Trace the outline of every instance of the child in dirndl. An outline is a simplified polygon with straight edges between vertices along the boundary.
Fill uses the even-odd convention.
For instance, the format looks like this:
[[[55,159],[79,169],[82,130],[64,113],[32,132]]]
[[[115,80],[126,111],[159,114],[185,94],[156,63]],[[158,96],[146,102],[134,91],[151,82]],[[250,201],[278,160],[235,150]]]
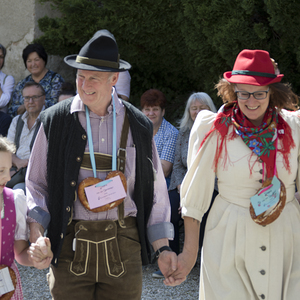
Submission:
[[[23,191],[19,189],[15,190],[10,189],[4,186],[10,179],[10,171],[12,164],[12,155],[15,151],[15,146],[5,138],[0,136],[0,209],[1,211],[0,226],[0,299],[8,299],[21,300],[23,297],[20,275],[14,259],[19,263],[26,266],[34,266],[40,269],[47,267],[52,258],[49,239],[42,237],[36,243],[45,243],[47,246],[48,253],[45,257],[37,246],[30,250],[28,239],[28,227],[26,222],[27,210],[26,198]],[[13,287],[13,291],[9,291]]]

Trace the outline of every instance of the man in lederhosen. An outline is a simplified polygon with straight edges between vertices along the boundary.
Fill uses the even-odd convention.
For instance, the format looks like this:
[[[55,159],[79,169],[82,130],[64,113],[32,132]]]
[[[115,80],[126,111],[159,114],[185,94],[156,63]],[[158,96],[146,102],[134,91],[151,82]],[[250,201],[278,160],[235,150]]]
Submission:
[[[168,239],[173,238],[173,228],[170,222],[170,207],[164,177],[152,134],[152,124],[141,112],[129,103],[119,99],[113,87],[116,83],[120,72],[130,69],[130,64],[120,59],[116,42],[114,36],[106,30],[100,30],[83,46],[78,55],[67,56],[64,61],[70,66],[77,69],[77,95],[46,110],[41,116],[42,125],[35,142],[29,163],[26,181],[29,211],[28,216],[31,232],[30,241],[34,242],[46,229],[52,245],[53,256],[48,281],[53,299],[140,299],[142,286],[142,264],[149,263],[152,245],[162,273],[167,277],[176,270],[177,256],[168,246]],[[107,174],[114,169],[115,158],[117,162],[116,169],[125,174],[127,186],[120,184],[121,175],[106,179]],[[124,201],[119,204],[118,197],[123,193]],[[93,183],[85,185],[91,178]],[[117,145],[114,149],[114,139]]]

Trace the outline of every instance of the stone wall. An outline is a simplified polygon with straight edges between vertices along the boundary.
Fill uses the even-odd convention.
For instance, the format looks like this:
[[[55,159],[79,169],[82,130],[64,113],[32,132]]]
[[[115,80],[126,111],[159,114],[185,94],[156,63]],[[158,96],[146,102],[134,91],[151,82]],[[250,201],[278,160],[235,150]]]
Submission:
[[[1,0],[0,17],[0,43],[7,48],[7,53],[4,68],[1,70],[5,73],[13,76],[16,83],[28,75],[29,73],[26,69],[22,57],[22,52],[24,48],[36,38],[42,35],[42,32],[38,29],[37,20],[45,15],[50,17],[59,16],[59,12],[51,9],[50,3],[42,4],[35,0]],[[63,62],[63,58],[56,56],[48,56],[48,62],[46,67],[62,75],[66,81],[70,81],[74,84],[75,82],[74,71]]]

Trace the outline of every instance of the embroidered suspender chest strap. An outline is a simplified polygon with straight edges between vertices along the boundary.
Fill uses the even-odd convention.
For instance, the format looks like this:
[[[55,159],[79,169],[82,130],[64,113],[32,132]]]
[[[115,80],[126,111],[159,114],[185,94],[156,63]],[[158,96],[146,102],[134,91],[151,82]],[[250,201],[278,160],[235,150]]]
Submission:
[[[129,122],[128,117],[126,111],[125,113],[122,130],[120,139],[120,143],[118,151],[115,156],[116,163],[113,165],[113,155],[97,153],[96,155],[92,150],[92,155],[91,152],[91,148],[89,153],[84,153],[84,155],[81,166],[83,169],[93,170],[94,174],[96,170],[102,172],[109,172],[117,169],[124,174],[125,170],[126,160],[126,147],[128,138],[129,130]],[[125,215],[124,210],[124,200],[118,206],[118,220],[120,227],[125,228],[124,215]],[[82,201],[81,196],[81,183],[78,190],[78,194],[80,201]],[[94,162],[92,162],[91,156],[94,158]]]
[[[125,169],[126,157],[126,146],[128,137],[129,129],[129,121],[127,115],[128,114],[125,114],[122,131],[120,141],[120,147],[118,151],[117,160],[117,168],[124,173]],[[99,172],[108,172],[112,170],[112,155],[109,154],[95,153],[96,169]],[[92,170],[92,167],[90,158],[90,154],[89,152],[85,152],[82,159],[81,168],[85,169]]]

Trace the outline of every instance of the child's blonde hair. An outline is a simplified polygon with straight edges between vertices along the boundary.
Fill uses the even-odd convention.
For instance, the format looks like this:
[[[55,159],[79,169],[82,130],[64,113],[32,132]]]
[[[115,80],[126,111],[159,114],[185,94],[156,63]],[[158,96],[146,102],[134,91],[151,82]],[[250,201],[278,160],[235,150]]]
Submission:
[[[14,154],[16,150],[16,146],[5,137],[4,137],[0,135],[0,151],[3,152],[8,152],[12,154]]]

